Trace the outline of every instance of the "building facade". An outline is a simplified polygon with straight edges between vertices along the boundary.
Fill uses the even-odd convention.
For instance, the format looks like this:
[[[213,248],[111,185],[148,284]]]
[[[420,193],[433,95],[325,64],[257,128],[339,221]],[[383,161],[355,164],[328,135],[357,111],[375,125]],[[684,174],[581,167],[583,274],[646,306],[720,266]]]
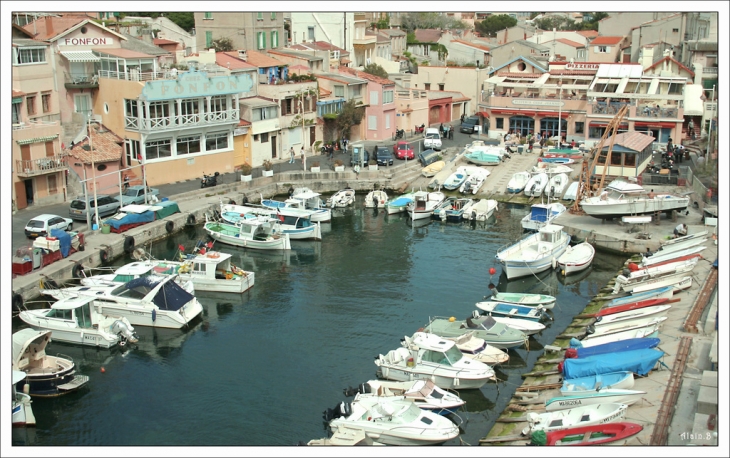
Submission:
[[[194,12],[196,36],[196,45],[198,50],[209,49],[213,47],[213,41],[223,38],[231,39],[233,49],[250,50],[255,50],[263,52],[267,50],[284,48],[287,44],[284,27],[284,14],[280,12],[239,12],[226,11],[222,12]]]

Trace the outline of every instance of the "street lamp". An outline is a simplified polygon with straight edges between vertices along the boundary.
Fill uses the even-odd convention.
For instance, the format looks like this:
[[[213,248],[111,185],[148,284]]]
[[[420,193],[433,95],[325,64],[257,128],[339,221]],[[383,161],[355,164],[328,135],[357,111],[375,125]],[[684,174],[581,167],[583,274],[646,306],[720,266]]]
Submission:
[[[304,105],[304,98],[306,97],[307,100],[311,100],[311,96],[308,88],[305,95],[303,90],[297,94],[297,100],[299,108],[300,115],[302,119],[302,152],[303,156],[302,158],[303,170],[306,171],[306,152],[304,146],[306,144],[305,139],[305,128]]]
[[[89,149],[91,157],[92,169],[93,196],[94,208],[94,219],[97,226],[96,230],[100,229],[100,225],[97,202],[97,187],[95,169],[96,171],[95,165],[91,132],[91,113],[88,114],[87,121],[87,136],[89,140]],[[87,211],[87,225],[93,229],[93,226],[90,221],[90,212]],[[87,203],[88,205],[88,198]]]
[[[562,74],[561,72],[558,85],[559,91],[559,105],[558,128],[558,147],[562,146],[562,138],[561,134],[562,122],[561,114],[562,116]]]

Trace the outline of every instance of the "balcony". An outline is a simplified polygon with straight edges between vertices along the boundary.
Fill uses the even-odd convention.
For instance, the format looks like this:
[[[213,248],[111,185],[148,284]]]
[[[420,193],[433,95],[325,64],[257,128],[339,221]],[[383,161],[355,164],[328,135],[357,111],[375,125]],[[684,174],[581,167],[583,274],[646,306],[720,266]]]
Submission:
[[[64,72],[64,87],[67,89],[95,89],[99,87],[98,80],[98,75],[91,73],[77,73],[79,72],[70,73]]]
[[[177,79],[178,71],[175,69],[163,69],[165,70],[141,72],[134,70],[123,72],[105,70],[101,70],[97,73],[99,78],[105,78],[130,81],[144,81],[167,80],[173,80]],[[225,69],[220,68],[216,69],[207,67],[198,69],[202,72],[205,72],[209,77],[214,76],[225,76],[228,74]]]
[[[157,132],[177,129],[203,127],[231,123],[239,123],[239,109],[232,109],[230,110],[220,111],[205,113],[199,113],[147,119],[129,116],[125,116],[125,129],[131,131],[151,132],[153,131]]]
[[[68,168],[67,161],[68,155],[62,155],[49,156],[38,159],[24,160],[15,160],[15,169],[18,176],[22,178],[25,178],[63,171]]]

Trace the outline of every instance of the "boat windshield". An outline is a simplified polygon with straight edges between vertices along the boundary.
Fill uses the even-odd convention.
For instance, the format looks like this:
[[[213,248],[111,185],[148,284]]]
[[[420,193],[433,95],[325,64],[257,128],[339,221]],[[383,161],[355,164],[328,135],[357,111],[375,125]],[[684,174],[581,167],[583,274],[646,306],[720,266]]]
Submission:
[[[454,345],[448,350],[444,353],[452,365],[456,363],[464,357],[463,353],[460,351],[456,345]]]

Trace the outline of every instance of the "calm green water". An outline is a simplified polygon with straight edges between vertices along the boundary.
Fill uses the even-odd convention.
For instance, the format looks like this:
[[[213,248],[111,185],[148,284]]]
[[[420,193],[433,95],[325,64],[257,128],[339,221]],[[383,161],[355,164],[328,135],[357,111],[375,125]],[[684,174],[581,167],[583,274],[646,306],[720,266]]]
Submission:
[[[485,436],[521,381],[520,373],[528,372],[541,352],[616,272],[625,258],[599,254],[589,274],[565,281],[554,272],[508,282],[493,258],[499,247],[521,236],[520,220],[527,212],[526,208],[505,206],[489,221],[475,226],[432,221],[414,229],[405,217],[361,208],[363,197],[358,195],[357,207],[341,211],[324,227],[322,242],[293,242],[291,252],[259,252],[220,245],[215,248],[233,253],[237,264],[256,273],[256,286],[242,295],[198,293],[205,315],[185,331],[136,328],[141,337],[136,349],[101,351],[51,342],[47,353],[72,356],[80,373],[91,376],[88,389],[56,399],[38,399],[32,404],[38,424],[35,430],[16,429],[12,434],[16,445],[60,446],[181,445],[212,446],[287,446],[326,436],[321,413],[345,399],[342,390],[375,377],[374,356],[400,346],[400,339],[426,324],[430,316],[468,317],[492,280],[503,291],[544,293],[558,296],[554,319],[540,335],[530,339],[530,350],[510,351],[510,362],[495,370],[500,382],[487,384],[481,389],[459,393],[467,402],[461,437],[446,445],[475,444]],[[190,248],[206,235],[197,227],[151,247],[152,254],[160,258],[169,258],[180,243]],[[490,280],[489,267],[496,267],[498,273]],[[14,330],[23,325],[15,318]]]

